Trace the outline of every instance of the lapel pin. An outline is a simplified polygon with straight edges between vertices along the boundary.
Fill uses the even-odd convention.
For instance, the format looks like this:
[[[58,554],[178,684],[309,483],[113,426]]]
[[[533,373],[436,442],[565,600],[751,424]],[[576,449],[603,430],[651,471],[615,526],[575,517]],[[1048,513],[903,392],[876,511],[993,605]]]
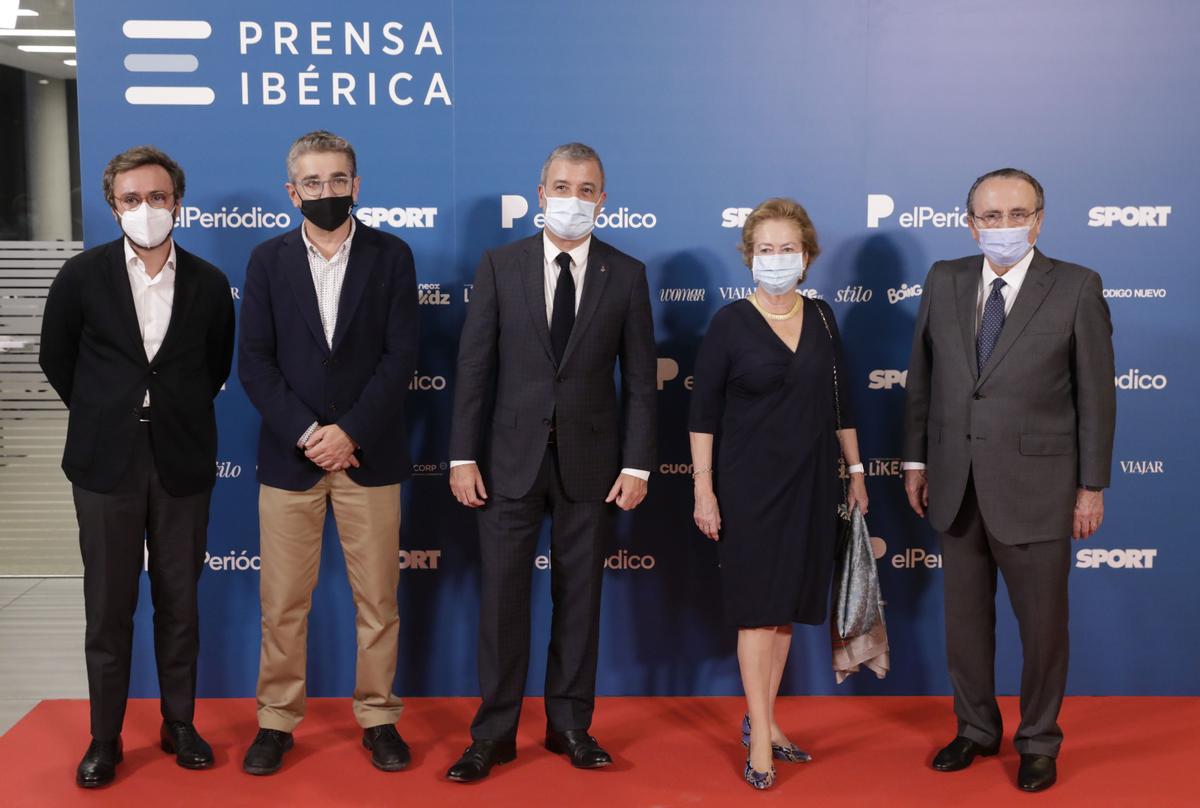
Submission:
[[[607,266],[603,264],[602,264],[600,268],[600,272],[602,272],[602,273],[607,271]]]

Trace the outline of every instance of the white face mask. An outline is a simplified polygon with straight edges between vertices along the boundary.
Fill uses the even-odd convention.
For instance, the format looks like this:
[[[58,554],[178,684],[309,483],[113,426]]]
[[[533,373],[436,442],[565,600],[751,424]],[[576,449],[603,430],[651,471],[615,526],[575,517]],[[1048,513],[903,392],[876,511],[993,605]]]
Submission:
[[[570,241],[580,239],[587,235],[594,227],[596,204],[584,201],[574,197],[557,197],[545,196],[545,225],[555,236]]]
[[[135,210],[122,212],[120,219],[122,230],[131,241],[145,249],[152,249],[163,244],[170,235],[174,224],[174,216],[171,209],[152,207],[144,200]]]
[[[1016,264],[1033,246],[1028,242],[1031,225],[1020,227],[998,228],[986,228],[978,230],[979,237],[978,242],[981,250],[994,266],[1007,267]]]
[[[754,255],[752,265],[753,277],[763,291],[773,295],[781,295],[794,290],[797,284],[804,279],[806,272],[805,255],[800,252],[768,255]]]

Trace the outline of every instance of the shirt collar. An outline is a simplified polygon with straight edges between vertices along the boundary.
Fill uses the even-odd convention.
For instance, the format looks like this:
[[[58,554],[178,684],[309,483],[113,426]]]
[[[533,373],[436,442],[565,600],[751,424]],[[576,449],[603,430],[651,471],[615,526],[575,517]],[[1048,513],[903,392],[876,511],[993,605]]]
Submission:
[[[172,237],[170,250],[162,271],[152,280],[146,273],[144,263],[134,250],[128,237],[123,237],[123,243],[126,266],[130,271],[134,270],[149,283],[157,282],[166,271],[175,272],[177,261],[176,248]]]
[[[591,234],[579,245],[567,252],[571,257],[574,267],[585,268],[590,250]],[[545,260],[551,266],[555,265],[557,256],[562,252],[551,240],[543,229],[543,241]]]
[[[985,258],[983,262],[982,281],[984,288],[988,291],[996,278],[1003,277],[1005,282],[1014,292],[1019,290],[1031,264],[1036,250],[1032,247],[1022,259],[1005,272],[1003,276],[997,275],[993,270],[989,261]]]
[[[351,227],[348,235],[329,260],[336,258],[338,254],[345,250],[349,250],[351,243],[356,231],[356,222],[353,216],[350,216]],[[300,228],[303,241],[306,247],[307,252],[318,256],[325,260],[323,256],[315,245],[309,240],[303,219]]]

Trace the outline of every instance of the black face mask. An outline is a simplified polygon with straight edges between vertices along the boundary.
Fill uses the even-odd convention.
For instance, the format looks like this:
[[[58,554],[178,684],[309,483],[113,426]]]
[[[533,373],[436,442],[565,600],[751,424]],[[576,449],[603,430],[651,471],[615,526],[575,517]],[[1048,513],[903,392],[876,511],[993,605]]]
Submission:
[[[317,227],[326,231],[334,231],[347,221],[354,203],[352,195],[332,197],[323,197],[315,200],[305,199],[301,201],[301,211],[304,217]]]

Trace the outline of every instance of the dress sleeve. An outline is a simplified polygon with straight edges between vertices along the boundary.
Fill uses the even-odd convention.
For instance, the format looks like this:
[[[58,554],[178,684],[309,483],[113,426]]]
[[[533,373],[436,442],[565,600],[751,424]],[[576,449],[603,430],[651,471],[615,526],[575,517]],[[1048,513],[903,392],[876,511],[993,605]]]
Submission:
[[[834,361],[836,368],[836,401],[840,408],[837,422],[841,429],[855,429],[855,421],[853,405],[851,398],[849,381],[850,375],[843,344],[835,317],[831,308],[825,301],[817,300],[817,305],[822,308],[832,336]]]
[[[730,353],[727,323],[729,319],[721,309],[713,318],[699,348],[694,369],[693,388],[690,401],[688,427],[690,432],[716,434],[721,420],[724,405],[726,385],[730,366]]]

